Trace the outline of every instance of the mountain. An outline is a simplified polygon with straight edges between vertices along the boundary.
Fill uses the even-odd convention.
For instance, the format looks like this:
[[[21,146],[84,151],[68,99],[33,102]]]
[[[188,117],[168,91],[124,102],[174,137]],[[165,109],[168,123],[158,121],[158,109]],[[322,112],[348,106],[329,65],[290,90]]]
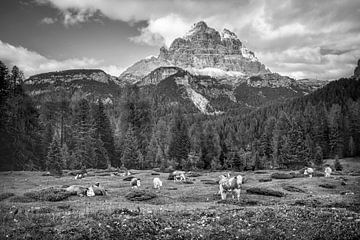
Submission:
[[[40,98],[47,95],[61,87],[63,87],[72,92],[77,91],[81,91],[85,94],[90,94],[95,99],[98,97],[105,99],[109,102],[111,102],[114,95],[116,95],[125,84],[118,78],[105,73],[103,70],[97,69],[74,69],[70,70],[44,73],[32,76],[25,81],[25,88],[30,95],[36,98]]]
[[[245,75],[253,75],[257,74],[270,73],[270,71],[258,60],[253,52],[246,48],[233,32],[225,29],[220,33],[214,29],[207,26],[205,22],[202,21],[195,24],[189,32],[184,37],[175,39],[167,50],[166,46],[160,49],[160,53],[158,57],[153,57],[141,60],[130,67],[121,74],[120,78],[125,79],[131,82],[137,82],[152,71],[159,67],[170,66],[174,66],[182,68],[197,75],[208,75],[225,77],[229,76],[242,77]]]
[[[57,87],[63,86],[73,92],[81,90],[87,97],[107,99],[107,102],[112,102],[118,96],[125,85],[137,85],[144,97],[148,97],[157,103],[153,106],[163,109],[163,114],[177,103],[183,105],[187,112],[198,112],[209,115],[241,110],[251,110],[276,102],[285,102],[289,99],[306,95],[322,86],[323,82],[316,82],[312,80],[300,81],[272,72],[256,57],[254,52],[246,48],[234,33],[226,29],[220,32],[208,26],[204,21],[195,24],[186,35],[173,41],[169,48],[164,47],[160,48],[159,55],[146,58],[135,63],[127,69],[118,77],[110,76],[101,70],[93,69],[78,69],[40,74],[30,77],[27,81],[27,89],[31,95],[39,97],[50,92]]]

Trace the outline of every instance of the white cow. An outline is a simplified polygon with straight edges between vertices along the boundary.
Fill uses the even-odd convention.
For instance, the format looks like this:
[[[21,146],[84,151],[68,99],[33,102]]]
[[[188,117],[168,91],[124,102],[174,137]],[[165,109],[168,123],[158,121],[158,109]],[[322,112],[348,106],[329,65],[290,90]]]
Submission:
[[[312,174],[314,173],[314,169],[312,168],[307,168],[306,170],[305,168],[304,175],[309,175],[309,178],[312,178]]]
[[[140,179],[136,178],[133,178],[130,182],[131,188],[137,188],[141,186],[141,183]]]
[[[183,171],[174,171],[172,174],[174,178],[174,182],[183,181],[187,180],[186,179],[185,172]]]
[[[162,180],[161,182],[160,178],[157,178],[157,177],[153,179],[153,184],[155,189],[160,189],[162,186]]]
[[[75,180],[80,179],[81,179],[85,176],[84,175],[80,173],[81,174],[77,174],[75,177]]]
[[[332,173],[332,169],[330,167],[326,167],[324,171],[325,171],[325,177],[330,177],[331,173]]]
[[[229,177],[229,178],[223,175],[220,176],[219,187],[219,191],[221,195],[222,200],[225,200],[226,198],[226,193],[230,191],[233,195],[233,199],[234,197],[234,192],[237,196],[238,201],[240,200],[241,186],[243,182],[243,177],[240,175],[232,177]]]

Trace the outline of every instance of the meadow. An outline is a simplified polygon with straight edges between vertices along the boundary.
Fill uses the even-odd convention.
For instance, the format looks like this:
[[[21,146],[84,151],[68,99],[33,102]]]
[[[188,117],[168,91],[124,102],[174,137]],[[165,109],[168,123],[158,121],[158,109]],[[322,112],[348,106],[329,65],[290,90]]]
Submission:
[[[343,171],[334,173],[330,178],[325,178],[319,170],[311,179],[295,171],[265,170],[241,172],[231,172],[232,175],[242,174],[246,180],[243,185],[240,201],[234,200],[229,196],[227,200],[221,200],[216,182],[225,171],[205,171],[189,173],[189,182],[184,183],[167,180],[169,173],[156,172],[151,170],[130,170],[133,175],[141,179],[141,187],[137,190],[131,189],[129,181],[124,181],[122,176],[115,176],[106,170],[88,169],[88,176],[76,180],[66,170],[62,177],[45,176],[44,172],[0,172],[1,183],[0,202],[1,227],[0,239],[225,239],[360,239],[360,159],[342,159]],[[31,193],[50,188],[57,189],[71,185],[91,186],[97,182],[106,188],[107,195],[91,197],[83,196],[66,196],[62,201],[49,201],[32,197]],[[141,201],[133,201],[126,197],[133,193],[143,193],[151,195],[152,199]],[[152,179],[159,176],[164,186],[159,190],[153,189]],[[276,176],[293,176],[286,179],[277,179]],[[332,164],[333,159],[326,162]]]

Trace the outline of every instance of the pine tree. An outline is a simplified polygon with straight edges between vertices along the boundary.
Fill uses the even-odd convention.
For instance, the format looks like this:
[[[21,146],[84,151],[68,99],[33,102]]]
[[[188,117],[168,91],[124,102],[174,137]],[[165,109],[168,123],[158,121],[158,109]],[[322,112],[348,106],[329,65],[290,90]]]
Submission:
[[[328,115],[328,119],[330,128],[330,135],[329,133],[330,141],[329,140],[330,147],[330,151],[333,156],[336,155],[343,156],[344,145],[343,132],[343,121],[341,109],[341,106],[337,104],[333,104],[331,108]]]
[[[54,137],[52,142],[50,145],[49,150],[47,156],[47,162],[46,160],[47,169],[52,175],[56,175],[57,176],[62,175],[62,161],[60,149],[60,146],[56,137]]]
[[[130,125],[125,136],[123,147],[123,151],[121,161],[124,166],[129,169],[130,168],[140,168],[139,163],[139,151],[136,138],[135,137],[133,128]]]
[[[96,138],[101,140],[103,144],[103,147],[106,151],[106,153],[111,162],[111,165],[116,166],[120,166],[115,157],[115,148],[113,134],[109,118],[107,116],[105,113],[104,106],[101,100],[98,100],[98,103],[97,108],[95,111],[94,117],[95,125],[95,136]],[[108,165],[107,162],[106,165]]]
[[[60,155],[62,164],[62,168],[64,169],[68,169],[69,168],[69,164],[71,159],[71,155],[70,154],[69,149],[66,143],[64,144],[63,145],[60,150]]]
[[[190,140],[188,134],[187,124],[185,119],[180,108],[178,108],[173,115],[173,120],[171,125],[170,134],[170,141],[169,145],[168,154],[170,158],[171,159],[175,161],[175,168],[179,168],[180,170],[183,166],[182,165],[183,161],[187,159],[190,151]]]
[[[315,162],[314,162],[317,166],[321,166],[323,163],[323,154],[322,149],[318,144],[315,149]]]
[[[204,164],[204,168],[207,169],[211,168],[211,166],[215,166],[219,168],[220,164],[219,157],[221,149],[220,148],[219,142],[219,138],[213,127],[211,123],[207,123],[204,128],[203,133],[201,137],[201,154],[202,152],[201,159]]]
[[[334,169],[337,171],[342,171],[343,170],[343,166],[341,164],[339,160],[339,158],[336,154],[334,164]]]

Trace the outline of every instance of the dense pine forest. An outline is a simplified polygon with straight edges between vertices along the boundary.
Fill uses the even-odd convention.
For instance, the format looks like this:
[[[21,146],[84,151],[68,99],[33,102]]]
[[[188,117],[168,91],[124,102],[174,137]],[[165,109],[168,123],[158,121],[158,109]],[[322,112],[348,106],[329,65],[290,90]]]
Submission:
[[[190,113],[182,103],[175,104],[170,108],[162,104],[156,93],[150,94],[135,85],[123,86],[112,103],[107,103],[102,99],[96,99],[78,90],[59,86],[43,98],[35,99],[29,96],[25,91],[23,74],[15,65],[11,70],[0,61],[0,107],[1,111],[0,130],[0,170],[48,170],[55,174],[61,174],[61,169],[98,168],[119,167],[142,169],[154,168],[167,169],[213,169],[227,169],[240,170],[274,168],[298,168],[308,165],[321,165],[324,158],[333,157],[351,157],[360,155],[360,81],[353,78],[337,80],[304,97],[292,99],[285,103],[268,105],[251,112],[233,111],[219,115],[205,115],[198,113]]]

